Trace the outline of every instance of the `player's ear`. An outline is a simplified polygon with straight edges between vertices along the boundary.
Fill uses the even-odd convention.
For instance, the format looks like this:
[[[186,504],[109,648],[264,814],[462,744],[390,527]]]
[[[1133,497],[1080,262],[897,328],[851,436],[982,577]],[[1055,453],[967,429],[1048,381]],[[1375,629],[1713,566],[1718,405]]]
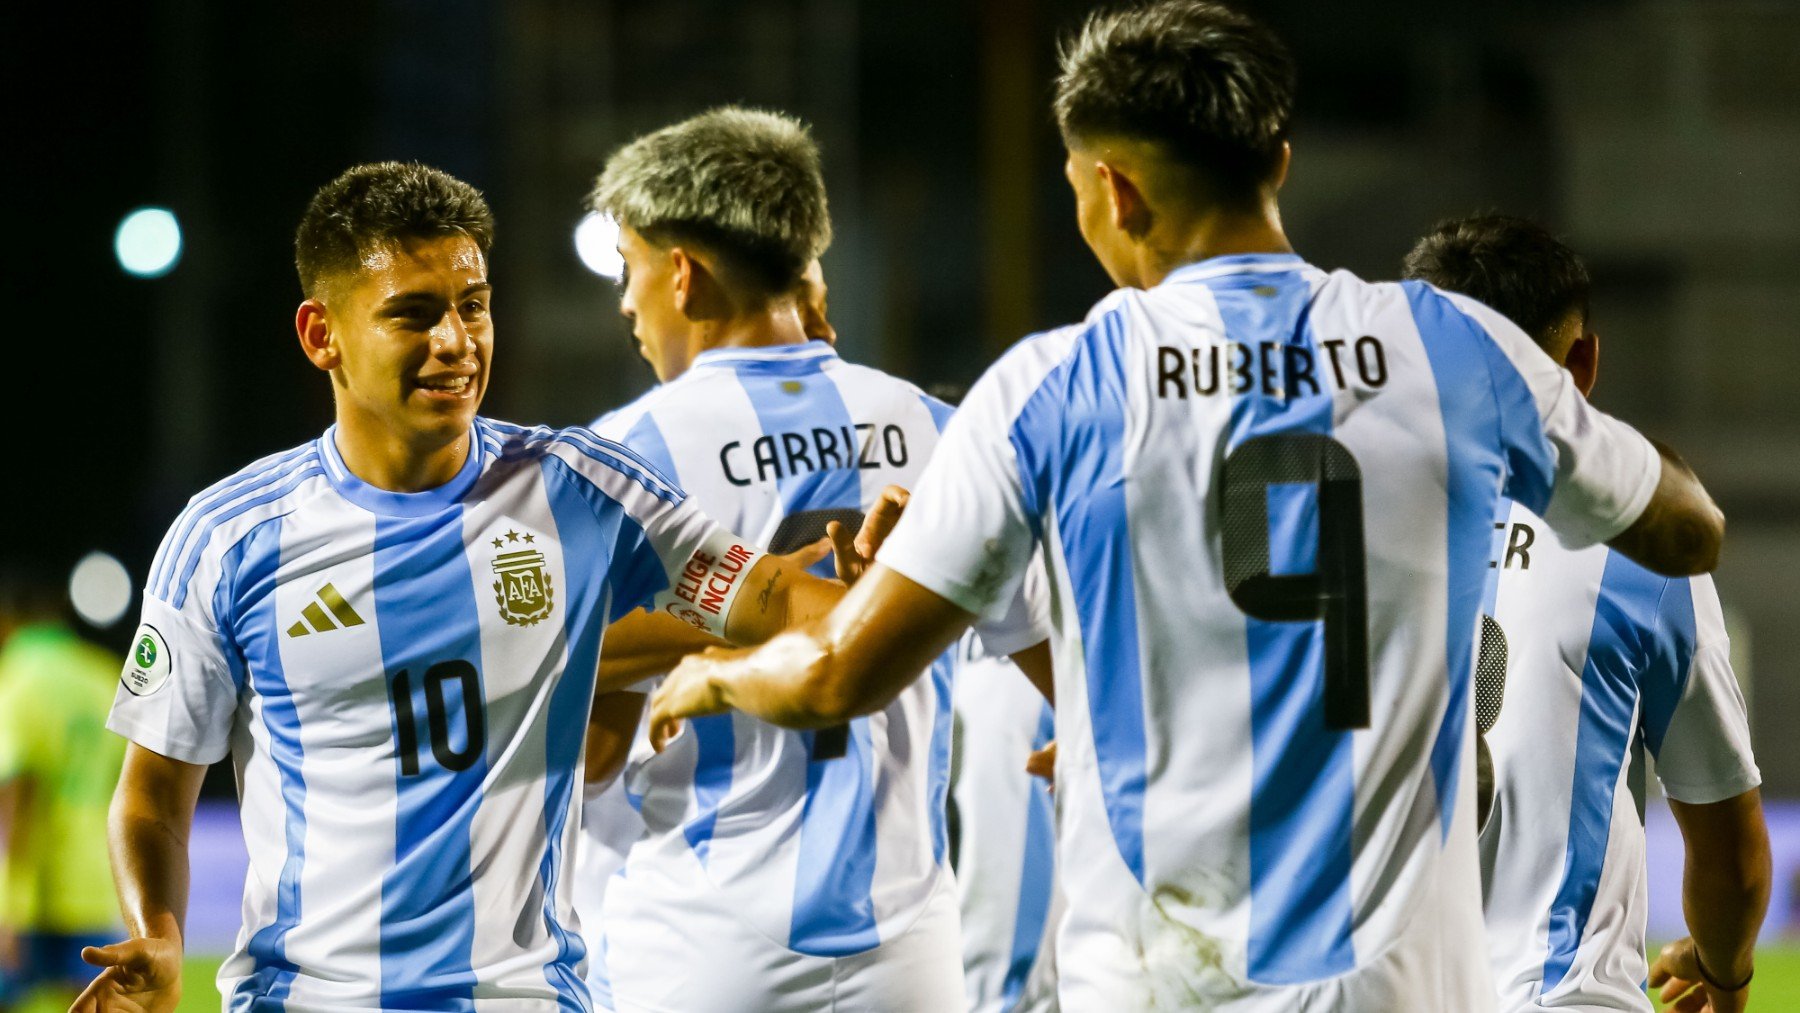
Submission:
[[[1276,162],[1275,168],[1271,178],[1271,186],[1272,192],[1278,192],[1285,183],[1291,162],[1291,147],[1287,141],[1283,141]]]
[[[699,263],[682,247],[676,246],[670,249],[671,277],[675,309],[687,316],[697,294]]]
[[[1148,232],[1151,220],[1150,209],[1138,184],[1119,167],[1106,162],[1100,162],[1097,167],[1099,181],[1108,203],[1110,221],[1113,227],[1134,238],[1140,238]]]
[[[1584,396],[1589,395],[1597,383],[1599,354],[1599,338],[1596,332],[1589,331],[1571,345],[1564,364],[1568,368],[1575,383]]]
[[[317,298],[308,298],[298,306],[295,321],[296,332],[304,354],[319,369],[329,371],[337,367],[340,360],[339,351],[331,335],[328,318],[328,311],[323,301]]]

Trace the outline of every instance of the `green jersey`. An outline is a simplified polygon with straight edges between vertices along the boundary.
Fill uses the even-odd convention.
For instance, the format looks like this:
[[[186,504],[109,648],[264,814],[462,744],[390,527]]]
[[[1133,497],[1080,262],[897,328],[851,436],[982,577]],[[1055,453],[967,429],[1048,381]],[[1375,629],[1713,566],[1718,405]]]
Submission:
[[[57,625],[37,625],[18,629],[0,649],[0,783],[17,787],[18,808],[0,882],[0,922],[17,931],[64,934],[88,933],[108,929],[118,921],[106,844],[107,811],[122,765],[126,742],[105,728],[122,660]]]

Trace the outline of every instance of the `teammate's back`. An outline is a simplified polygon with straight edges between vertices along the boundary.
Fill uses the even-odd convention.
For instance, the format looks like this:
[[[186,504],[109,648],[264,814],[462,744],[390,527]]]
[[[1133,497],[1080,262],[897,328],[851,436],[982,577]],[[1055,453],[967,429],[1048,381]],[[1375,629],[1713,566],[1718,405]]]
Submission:
[[[1490,1009],[1474,846],[1470,671],[1493,512],[1502,493],[1535,507],[1571,542],[1607,541],[1672,572],[1696,572],[1715,560],[1723,524],[1696,481],[1628,427],[1589,408],[1551,361],[1506,320],[1421,285],[1382,285],[1311,270],[1290,252],[1275,200],[1287,173],[1294,70],[1279,42],[1250,19],[1209,3],[1170,0],[1092,16],[1063,50],[1055,103],[1081,235],[1119,288],[1082,323],[1028,340],[989,371],[958,409],[877,564],[830,617],[769,651],[686,661],[652,700],[653,735],[712,701],[805,724],[807,694],[838,702],[823,714],[862,713],[889,698],[881,667],[936,651],[1016,588],[1040,543],[1053,590],[1061,873],[1069,905],[1057,949],[1061,1007],[1073,1011],[1159,1008],[1453,1010]]]
[[[1375,284],[1310,268],[1290,253],[1216,258],[1177,269],[1152,290],[1115,292],[1082,324],[1032,339],[997,366],[951,423],[1003,439],[1020,492],[1019,511],[1043,533],[1059,613],[1058,688],[1064,871],[1071,902],[1063,937],[1064,999],[1103,1001],[1171,1002],[1267,995],[1282,1003],[1383,1004],[1413,990],[1425,1003],[1474,1008],[1491,1001],[1480,959],[1468,726],[1471,636],[1486,570],[1488,527],[1502,485],[1546,508],[1560,460],[1568,473],[1557,514],[1575,538],[1609,538],[1636,516],[1656,482],[1655,454],[1643,439],[1565,396],[1566,378],[1505,320],[1420,285]],[[928,515],[915,531],[948,528],[950,517]]]

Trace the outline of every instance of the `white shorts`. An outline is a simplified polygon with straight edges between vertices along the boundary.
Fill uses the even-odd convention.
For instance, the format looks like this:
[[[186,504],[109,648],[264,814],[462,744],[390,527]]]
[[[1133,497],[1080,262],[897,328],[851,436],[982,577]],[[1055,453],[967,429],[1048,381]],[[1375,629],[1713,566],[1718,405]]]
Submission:
[[[916,921],[902,934],[862,953],[837,958],[800,954],[768,938],[723,904],[696,862],[682,882],[636,863],[610,885],[606,898],[607,964],[617,1013],[819,1013],[823,1011],[879,1011],[883,1013],[949,1013],[964,1008],[960,931],[953,877],[944,875]]]

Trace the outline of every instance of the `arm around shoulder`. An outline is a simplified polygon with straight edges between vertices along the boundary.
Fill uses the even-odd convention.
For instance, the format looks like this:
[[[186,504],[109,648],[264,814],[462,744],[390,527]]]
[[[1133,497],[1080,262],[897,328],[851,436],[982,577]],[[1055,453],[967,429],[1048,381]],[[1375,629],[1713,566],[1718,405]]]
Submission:
[[[1725,518],[1695,474],[1674,450],[1659,442],[1652,441],[1660,455],[1661,470],[1655,491],[1639,518],[1606,544],[1649,569],[1666,576],[1686,576],[1709,572],[1716,567],[1724,536]]]

